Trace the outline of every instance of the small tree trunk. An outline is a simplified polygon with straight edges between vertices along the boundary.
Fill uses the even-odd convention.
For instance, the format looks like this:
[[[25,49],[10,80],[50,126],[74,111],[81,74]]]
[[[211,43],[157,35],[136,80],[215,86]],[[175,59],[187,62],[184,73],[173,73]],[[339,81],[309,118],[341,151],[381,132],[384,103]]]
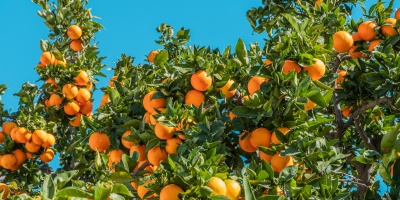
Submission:
[[[360,179],[360,183],[357,188],[357,191],[361,198],[362,199],[364,199],[368,188],[367,189],[367,185],[369,185],[369,181],[371,177],[372,171],[372,165],[370,164],[364,164],[360,163],[356,162],[358,163],[354,163],[356,169],[358,173],[358,178]]]

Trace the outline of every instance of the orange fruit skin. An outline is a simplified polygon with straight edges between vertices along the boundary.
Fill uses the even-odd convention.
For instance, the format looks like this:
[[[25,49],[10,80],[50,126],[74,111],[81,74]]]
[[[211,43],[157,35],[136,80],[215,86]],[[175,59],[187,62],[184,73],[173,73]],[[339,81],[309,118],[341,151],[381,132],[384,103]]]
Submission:
[[[167,157],[167,153],[164,148],[162,148],[159,146],[154,146],[154,147],[150,149],[147,153],[147,157],[150,163],[155,166],[159,166],[161,161],[166,161]]]
[[[188,130],[189,129],[191,124],[196,124],[192,119],[188,118],[186,119],[182,118],[180,122],[180,123],[177,124],[176,131]]]
[[[280,144],[281,142],[277,137],[275,132],[273,132],[271,136],[271,143],[276,144]],[[283,134],[285,135],[291,130],[285,127],[279,127],[278,130]]]
[[[229,98],[233,96],[236,93],[237,89],[236,89],[229,91],[230,87],[235,83],[233,80],[228,80],[228,82],[221,88],[217,88],[217,92],[218,91],[220,90],[225,98]]]
[[[150,189],[146,187],[149,184],[155,182],[154,180],[148,180],[142,185],[138,186],[137,191],[138,195],[142,200],[145,195]]]
[[[35,153],[39,151],[41,147],[41,145],[38,145],[34,143],[31,141],[26,143],[25,142],[25,146],[26,150],[32,153]]]
[[[167,139],[166,141],[166,145],[165,149],[168,155],[169,154],[175,154],[177,153],[177,149],[180,143],[181,145],[182,141],[182,140],[178,138],[170,138],[172,139]]]
[[[110,162],[116,164],[117,164],[121,161],[119,160],[122,160],[122,157],[124,153],[121,149],[115,150],[116,149],[112,150],[108,153],[109,159]]]
[[[54,88],[54,90],[57,90],[58,89],[58,85],[55,80],[56,79],[50,78],[48,79],[47,79],[45,83],[48,84],[52,84]]]
[[[227,191],[226,185],[225,184],[223,180],[217,177],[211,177],[207,184],[207,187],[211,188],[213,190],[212,194],[217,195],[225,195]]]
[[[377,25],[375,22],[371,21],[366,21],[362,23],[361,23],[358,28],[358,32],[362,40],[367,41],[369,41],[375,38],[376,36],[375,30],[374,30]]]
[[[257,148],[251,145],[253,144],[250,143],[250,139],[251,133],[247,135],[246,139],[241,137],[246,133],[244,131],[239,137],[239,146],[246,152],[253,153],[251,152],[256,152],[257,150]]]
[[[271,138],[271,134],[269,130],[265,128],[258,128],[254,130],[250,133],[250,142],[252,146],[257,148],[259,146],[269,147],[271,146],[270,142]]]
[[[300,73],[301,70],[300,65],[298,65],[295,61],[289,60],[285,60],[284,64],[282,68],[282,72],[285,74],[287,74],[294,70],[298,73]]]
[[[99,132],[95,132],[90,136],[89,141],[90,148],[94,151],[104,152],[110,145],[110,140],[107,134]]]
[[[151,113],[150,112],[146,112],[143,117],[145,121],[146,125],[147,124],[151,123],[150,119],[151,121]]]
[[[27,159],[33,159],[33,155],[31,153],[27,152],[26,151],[26,155]]]
[[[353,42],[360,41],[362,41],[362,39],[359,34],[360,33],[356,32],[352,34],[352,36]]]
[[[269,66],[272,65],[273,62],[271,60],[267,59],[264,61],[264,66],[267,68],[271,67]]]
[[[260,159],[264,160],[269,163],[270,163],[273,156],[265,153],[261,151],[259,151],[259,153]]]
[[[228,115],[230,119],[231,120],[232,120],[236,117],[237,117],[231,110]]]
[[[66,67],[66,60],[65,59],[62,61],[55,59],[54,64],[54,66],[60,65],[64,67]]]
[[[349,107],[345,107],[341,112],[343,116],[347,118],[348,116],[349,118],[351,114],[350,111],[352,108],[352,106],[347,106]]]
[[[159,138],[163,140],[165,140],[169,139],[173,137],[173,135],[172,133],[176,131],[176,128],[174,127],[170,127],[159,123],[157,124],[156,124],[154,129],[155,135]]]
[[[47,133],[46,135],[46,139],[45,139],[43,144],[42,145],[43,148],[48,148],[52,147],[55,143],[56,139],[53,134]]]
[[[323,1],[321,0],[316,0],[315,5],[314,3],[314,8],[316,8],[320,7]]]
[[[78,91],[79,91],[77,86],[73,84],[65,84],[62,89],[62,93],[64,94],[65,98],[70,99],[72,99],[76,97],[78,93]]]
[[[280,173],[285,167],[294,165],[294,162],[292,157],[290,156],[280,156],[280,153],[278,153],[274,155],[271,160],[272,166],[273,171]]]
[[[10,135],[11,139],[16,142],[19,143],[16,139],[16,134],[19,128],[20,127],[16,127],[12,129]]]
[[[391,36],[393,37],[397,35],[397,33],[394,27],[396,27],[396,21],[398,21],[394,18],[389,18],[385,20],[384,19],[384,23],[388,22],[392,25],[385,25],[381,27],[381,31],[384,36],[389,37],[387,36]]]
[[[241,192],[241,188],[239,183],[235,181],[230,179],[226,179],[225,181],[224,179],[225,186],[226,184],[227,191],[225,196],[232,200],[238,200],[240,196]]]
[[[251,78],[248,83],[248,91],[250,95],[252,95],[257,91],[259,91],[262,83],[270,81],[268,80],[270,79],[259,76],[255,76]],[[243,99],[245,99],[244,97]]]
[[[87,115],[91,113],[93,109],[93,105],[91,101],[88,101],[84,103],[80,103],[79,106],[80,108],[79,112],[83,114]]]
[[[82,35],[82,31],[80,27],[76,25],[72,25],[68,28],[67,33],[68,37],[73,40],[79,39]]]
[[[45,163],[47,162],[51,162],[49,161],[53,160],[55,152],[51,149],[46,149],[45,152],[39,155],[40,160]]]
[[[180,200],[180,197],[179,199],[178,194],[184,192],[182,188],[181,187],[174,184],[169,184],[162,189],[160,193],[160,200]]]
[[[55,60],[55,59],[54,55],[50,52],[43,52],[41,56],[40,57],[40,61],[43,65],[48,66],[46,65],[53,64]]]
[[[13,152],[13,154],[16,160],[16,165],[22,165],[22,163],[26,161],[27,157],[26,158],[26,153],[21,149],[15,149]]]
[[[79,127],[81,122],[82,115],[81,113],[77,113],[75,116],[75,119],[69,122],[70,125],[74,127]]]
[[[155,91],[151,91],[144,96],[143,101],[143,105],[146,111],[152,113],[155,111],[154,108],[164,108],[165,106],[165,98],[160,98],[152,99],[152,96],[157,92]]]
[[[185,104],[189,105],[193,105],[192,104],[197,107],[200,107],[201,103],[204,102],[205,98],[204,94],[202,92],[195,90],[190,90],[185,96]]]
[[[17,165],[17,160],[14,155],[10,154],[6,154],[2,156],[0,162],[1,162],[1,166],[6,169],[11,169],[15,166]]]
[[[81,51],[83,48],[82,42],[79,40],[72,40],[70,44],[70,48],[75,51]]]
[[[308,101],[304,106],[304,108],[306,111],[311,110],[314,108],[315,108],[316,104],[309,99],[307,97]]]
[[[128,141],[125,139],[123,139],[131,134],[131,131],[129,130],[125,132],[124,132],[122,136],[121,137],[121,142],[123,146],[129,149],[136,144],[135,143],[135,142]]]
[[[21,143],[25,143],[30,141],[32,137],[32,133],[29,132],[26,128],[22,127],[20,128],[16,131],[15,137],[16,135],[16,140],[20,142]]]
[[[79,74],[75,77],[74,78],[74,79],[76,83],[76,85],[81,86],[86,86],[89,81],[89,76],[87,72],[82,70],[79,70]]]
[[[159,52],[156,50],[151,51],[148,55],[147,58],[150,63],[153,63],[154,61],[154,59]]]
[[[48,104],[49,107],[54,106],[55,106],[59,109],[61,104],[63,100],[58,94],[52,94],[49,99]]]
[[[12,129],[16,127],[17,127],[16,123],[12,122],[5,122],[2,126],[2,131],[6,134],[10,134]]]
[[[146,152],[145,154],[146,146],[144,145],[133,145],[130,149],[130,154],[131,156],[134,152],[138,152],[139,154],[138,161],[142,161],[147,159]]]
[[[316,58],[314,58],[315,63],[309,66],[303,68],[304,71],[308,72],[308,74],[311,78],[313,81],[320,80],[318,79],[322,78],[325,73],[325,64],[320,60]]]
[[[400,8],[396,10],[395,15],[395,19],[400,19]]]
[[[211,88],[212,82],[212,77],[210,76],[208,76],[207,72],[203,70],[197,70],[191,77],[190,82],[193,88],[199,91],[206,91],[210,86]]]
[[[86,103],[87,102],[91,99],[91,92],[85,88],[80,88],[78,92],[76,97],[75,100],[82,104]]]
[[[344,79],[344,75],[345,76],[347,75],[347,71],[343,70],[338,70],[337,72],[338,76],[336,80],[336,88],[338,89],[342,89],[341,85],[340,87],[339,84],[343,83]]]
[[[2,199],[8,198],[7,197],[10,192],[10,190],[8,186],[4,183],[0,183],[0,192],[3,192]]]
[[[340,53],[348,52],[353,45],[354,45],[354,41],[351,34],[345,31],[337,31],[333,36],[333,45],[336,51],[337,51]]]
[[[80,109],[79,104],[78,102],[74,100],[75,101],[69,102],[68,102],[65,104],[63,109],[64,109],[65,114],[72,116],[77,114],[78,113]]]
[[[156,117],[155,119],[155,115],[160,114],[155,110],[149,117],[150,124],[155,125],[158,123]],[[166,109],[164,108],[157,108],[158,111],[162,113],[165,113],[166,111]]]
[[[368,49],[369,51],[373,51],[376,46],[379,45],[379,44],[381,40],[382,39],[376,39],[378,40],[374,40],[370,42]]]
[[[354,59],[363,58],[367,56],[361,52],[354,52],[357,48],[357,46],[353,46],[349,51],[349,55]]]
[[[3,132],[0,132],[0,144],[4,142],[4,140],[5,136]]]

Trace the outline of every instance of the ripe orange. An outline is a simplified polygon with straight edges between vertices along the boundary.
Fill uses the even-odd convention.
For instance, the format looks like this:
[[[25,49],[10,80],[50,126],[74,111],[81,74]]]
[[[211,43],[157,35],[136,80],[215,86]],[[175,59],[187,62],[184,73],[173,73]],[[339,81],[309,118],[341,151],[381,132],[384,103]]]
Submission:
[[[48,84],[52,84],[54,90],[57,90],[58,88],[58,84],[54,81],[56,80],[52,78],[48,78],[50,79],[47,79],[45,83]]]
[[[39,151],[41,147],[41,145],[38,145],[31,141],[26,143],[25,142],[25,146],[26,150],[32,153],[35,153]]]
[[[243,138],[243,137],[246,132],[242,132],[240,136],[239,137],[239,146],[246,152],[253,153],[251,152],[256,152],[257,150],[257,148],[251,145],[253,144],[250,143],[250,139],[251,133],[246,136],[246,138]]]
[[[197,107],[200,107],[201,103],[204,102],[205,98],[204,94],[202,92],[195,90],[190,90],[185,96],[185,104],[189,105],[193,105],[192,104]]]
[[[90,136],[89,141],[90,148],[94,151],[104,152],[110,145],[110,140],[107,134],[99,132],[95,132]]]
[[[294,165],[294,162],[292,157],[290,156],[280,156],[280,153],[278,153],[274,155],[271,160],[271,163],[273,171],[280,173],[285,167]]]
[[[91,101],[88,101],[84,103],[80,103],[79,106],[80,108],[79,112],[83,114],[87,115],[91,113],[93,109],[93,105]]]
[[[159,166],[161,161],[166,161],[167,157],[167,153],[164,148],[163,148],[159,146],[154,146],[154,147],[150,149],[147,153],[147,157],[150,163],[155,166]]]
[[[313,81],[318,80],[323,77],[323,76],[325,73],[325,65],[322,61],[317,58],[314,58],[315,63],[309,66],[303,68],[304,71],[308,72],[308,74],[311,78]]]
[[[17,160],[14,155],[10,154],[6,154],[2,156],[0,162],[1,162],[1,166],[6,169],[11,169],[17,165]]]
[[[74,127],[79,127],[81,123],[82,114],[81,113],[77,113],[75,116],[75,119],[70,121],[69,124]]]
[[[315,5],[314,3],[314,8],[320,7],[323,1],[321,0],[316,0]]]
[[[2,126],[2,131],[6,134],[10,134],[12,129],[16,127],[17,127],[16,123],[12,122],[5,122]]]
[[[395,13],[395,19],[400,19],[400,8],[398,8]]]
[[[40,57],[40,61],[43,65],[48,66],[46,65],[53,64],[55,60],[55,59],[54,55],[50,52],[43,52],[41,56]]]
[[[112,150],[108,153],[109,161],[114,164],[118,164],[122,159],[122,157],[124,153],[121,149],[115,150],[116,149]]]
[[[80,51],[84,48],[83,47],[81,40],[72,40],[70,44],[70,48],[75,51]]]
[[[353,33],[352,36],[353,42],[360,41],[362,41],[362,38],[361,38],[359,33],[357,32]]]
[[[252,95],[257,91],[259,91],[262,83],[270,81],[268,80],[270,79],[259,76],[255,76],[251,78],[248,83],[248,90],[250,95]]]
[[[159,52],[156,50],[154,50],[149,53],[147,58],[149,62],[153,63],[154,61],[154,59]]]
[[[66,67],[66,61],[64,58],[63,61],[61,61],[57,59],[56,58],[53,65],[55,66],[60,65],[64,67]]]
[[[372,41],[371,41],[368,48],[369,51],[373,51],[376,46],[378,46],[381,41],[381,39],[377,39]]]
[[[231,110],[228,115],[230,119],[231,120],[232,120],[236,117],[237,117]]]
[[[213,190],[212,194],[217,195],[226,195],[227,189],[225,184],[223,180],[217,177],[211,177],[207,184],[207,187],[211,188]]]
[[[354,59],[363,58],[367,56],[361,52],[354,52],[357,48],[357,46],[353,46],[349,51],[350,56]]]
[[[219,89],[225,98],[229,98],[233,96],[236,93],[237,89],[229,90],[231,86],[235,83],[233,80],[228,80],[228,82],[221,88],[217,88],[217,91],[219,91]]]
[[[142,200],[143,198],[150,189],[147,187],[150,183],[154,183],[156,181],[152,180],[148,180],[142,185],[138,186],[137,191],[138,195]],[[154,195],[152,195],[147,197],[150,198],[152,198],[150,197]]]
[[[282,72],[286,74],[287,74],[292,71],[294,70],[298,73],[300,73],[301,70],[300,65],[298,65],[295,61],[289,60],[285,60],[284,64],[282,68]]]
[[[260,159],[264,160],[269,163],[270,163],[273,156],[265,153],[261,151],[259,151],[259,155]]]
[[[270,147],[271,134],[269,130],[265,128],[261,127],[254,130],[250,133],[250,142],[252,146],[257,148],[259,146]]]
[[[358,28],[358,32],[363,41],[369,41],[375,38],[376,37],[375,28],[378,25],[375,22],[371,21],[365,21],[360,24]]]
[[[354,41],[351,34],[345,31],[337,31],[333,36],[333,45],[336,51],[337,51],[340,53],[348,52],[353,45],[354,43]]]
[[[271,143],[276,144],[280,144],[281,142],[277,137],[275,132],[273,132],[271,136]],[[283,134],[285,135],[291,130],[285,127],[279,127],[278,130]]]
[[[25,143],[31,141],[32,135],[33,134],[29,132],[25,127],[22,127],[18,129],[15,134],[16,140],[20,142],[21,143]]]
[[[76,85],[81,86],[86,86],[89,81],[89,76],[87,72],[82,70],[77,71],[80,73],[75,77],[74,78],[74,79],[76,83]]]
[[[150,122],[150,124],[155,125],[158,123],[156,117],[155,119],[155,115],[160,114],[156,111],[155,111],[152,113],[151,114],[149,118]],[[162,113],[165,113],[166,111],[166,109],[164,108],[157,108],[158,111]]]
[[[173,135],[172,133],[176,131],[176,128],[174,127],[170,127],[163,124],[157,123],[159,124],[156,124],[154,129],[155,135],[159,138],[163,140],[165,140],[169,139],[173,137]]]
[[[65,97],[65,98],[70,99],[72,99],[76,97],[78,93],[78,87],[74,84],[65,84],[62,89],[62,92]]]
[[[88,82],[86,85],[86,89],[90,91],[92,89],[93,85],[93,83],[92,82]]]
[[[131,131],[129,130],[125,132],[124,132],[122,136],[121,137],[121,142],[123,146],[129,149],[136,144],[135,143],[135,142],[128,141],[125,139],[123,139],[131,134]]]
[[[133,145],[130,149],[130,154],[131,156],[134,152],[138,152],[139,154],[138,161],[142,161],[147,159],[146,152],[145,154],[146,146],[144,145]]]
[[[27,152],[26,151],[26,155],[27,159],[33,159],[33,155],[31,153]]]
[[[397,35],[397,32],[394,27],[396,27],[396,21],[398,21],[394,18],[389,18],[385,20],[384,19],[384,23],[389,23],[392,25],[385,25],[381,27],[381,31],[384,36],[389,37],[387,36],[391,36],[393,37]]]
[[[151,121],[150,122],[151,118],[151,113],[150,112],[146,112],[143,117],[145,121],[146,124],[149,124]]]
[[[352,106],[348,106],[344,108],[341,112],[343,116],[347,118],[348,116],[349,118],[351,114],[350,111],[352,108]]]
[[[336,88],[338,89],[342,89],[342,88],[339,84],[343,83],[344,79],[344,75],[345,76],[347,75],[347,71],[343,70],[338,70],[337,72],[338,76],[336,80]]]
[[[13,156],[15,157],[16,161],[16,165],[21,166],[19,165],[23,165],[21,164],[26,161],[27,157],[26,158],[26,153],[21,149],[15,149],[13,152]]]
[[[212,82],[212,77],[208,75],[206,71],[202,70],[197,70],[191,77],[190,82],[193,88],[199,91],[206,91],[210,86],[211,88]]]
[[[82,35],[82,30],[79,26],[75,25],[72,25],[68,28],[67,33],[68,37],[73,40],[79,39]]]
[[[43,148],[48,148],[52,147],[55,143],[56,139],[54,135],[49,133],[46,134],[46,139],[44,141],[42,145]]]
[[[20,127],[15,127],[13,128],[12,129],[10,133],[10,136],[12,140],[18,143],[20,142],[16,140],[16,134],[19,128]]]
[[[311,110],[317,105],[309,99],[307,97],[308,102],[304,105],[304,108],[306,111]]]
[[[178,194],[184,192],[182,188],[180,186],[173,184],[169,184],[162,189],[160,193],[160,200],[180,200],[180,197],[179,199]]]
[[[52,94],[49,99],[48,104],[49,107],[54,106],[55,106],[59,109],[61,104],[63,100],[58,94]]]
[[[165,98],[158,98],[152,99],[153,95],[157,92],[155,91],[151,91],[144,96],[143,101],[143,105],[147,112],[153,113],[155,111],[154,108],[164,108],[165,106]]]
[[[230,179],[225,179],[224,182],[226,186],[227,191],[226,192],[225,196],[232,200],[238,200],[238,199],[240,196],[241,192],[241,188],[239,183],[235,181]]]
[[[77,114],[78,113],[80,109],[79,104],[78,102],[74,100],[75,101],[67,102],[64,106],[64,112],[68,115],[72,116]]]
[[[166,141],[166,145],[165,149],[168,154],[175,154],[177,153],[177,149],[180,143],[181,145],[182,141],[182,140],[178,138],[170,138],[172,139],[167,139]]]
[[[108,103],[110,102],[110,99],[108,94],[104,94],[101,99],[101,102]]]
[[[112,76],[114,77],[110,78],[109,85],[110,87],[114,87],[114,82],[112,82],[117,80],[117,76]]]
[[[10,192],[10,190],[8,186],[4,183],[0,183],[0,193],[3,192],[2,199],[8,198],[7,197]]]
[[[273,62],[271,60],[267,59],[264,61],[264,66],[267,68],[271,67],[269,66],[272,65]]]
[[[0,144],[4,142],[4,140],[5,136],[3,132],[0,132]]]
[[[55,153],[52,149],[48,148],[43,152],[43,153],[39,155],[39,157],[41,161],[46,163],[47,162],[51,162],[49,161],[53,160]]]
[[[80,88],[76,97],[75,100],[82,104],[86,103],[87,102],[91,99],[91,92],[85,88]]]

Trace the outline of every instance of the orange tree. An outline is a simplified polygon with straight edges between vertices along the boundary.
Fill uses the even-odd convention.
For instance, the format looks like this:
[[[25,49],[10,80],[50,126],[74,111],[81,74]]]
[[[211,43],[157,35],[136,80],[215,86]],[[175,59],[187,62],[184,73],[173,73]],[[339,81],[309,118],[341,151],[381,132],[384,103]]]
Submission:
[[[190,38],[189,29],[174,30],[170,25],[162,24],[158,27],[160,49],[149,53],[146,63],[133,66],[133,58],[123,54],[111,69],[115,72],[107,87],[95,88],[103,66],[93,35],[102,28],[87,8],[87,0],[76,1],[60,0],[53,4],[43,0],[32,0],[43,9],[38,13],[50,30],[47,40],[41,40],[40,47],[43,51],[36,69],[44,84],[40,86],[26,83],[16,95],[20,98],[18,111],[11,113],[0,106],[2,129],[0,133],[2,182],[0,188],[2,198],[21,199],[168,199],[307,199],[311,198],[356,199],[400,198],[400,165],[397,161],[400,148],[398,114],[400,103],[399,99],[400,39],[400,10],[393,10],[394,0],[386,7],[379,1],[364,12],[364,17],[357,22],[348,18],[352,13],[352,6],[362,4],[357,0],[298,1],[262,1],[262,6],[247,11],[247,18],[256,33],[267,33],[266,45],[252,44],[248,46],[240,38],[232,50],[230,46],[222,50],[186,44]],[[92,92],[99,89],[104,93],[100,105],[93,105]],[[59,155],[60,168],[54,171],[47,163]],[[383,183],[390,188],[385,192],[379,192]],[[0,93],[7,88],[1,84]]]

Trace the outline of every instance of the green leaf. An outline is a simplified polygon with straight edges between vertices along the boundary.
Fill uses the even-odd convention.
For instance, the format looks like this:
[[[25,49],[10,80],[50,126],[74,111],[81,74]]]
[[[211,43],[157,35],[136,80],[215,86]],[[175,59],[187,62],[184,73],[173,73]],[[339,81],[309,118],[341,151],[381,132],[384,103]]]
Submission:
[[[324,84],[319,81],[313,81],[314,84],[318,87],[324,90],[335,90],[333,88]]]
[[[245,168],[247,167],[243,168],[242,172],[243,176],[243,185],[244,189],[245,197],[246,200],[254,200],[256,199],[251,189],[251,186],[249,181],[247,177],[247,173],[245,173],[245,172],[247,168]]]
[[[51,49],[51,45],[49,41],[47,40],[42,40],[41,38],[40,43],[40,47],[43,52],[50,51]]]
[[[232,110],[233,114],[234,114],[239,117],[257,117],[264,111],[261,109],[255,109],[244,106],[239,106],[237,107],[236,107]]]
[[[397,137],[400,132],[400,123],[397,123],[394,127],[383,136],[381,142],[381,150],[384,154],[389,152],[394,148],[397,138]]]
[[[78,172],[78,170],[73,170],[71,171],[67,171],[57,175],[54,179],[54,184],[57,185],[57,188],[60,189],[74,177],[72,176],[75,176]]]
[[[92,198],[93,196],[93,194],[84,190],[80,189],[82,188],[72,187],[67,187],[62,189],[57,193],[57,197],[71,197],[88,198]]]
[[[364,164],[370,164],[374,162],[374,160],[372,159],[367,158],[361,155],[362,156],[357,156],[352,159],[352,161],[356,161]]]
[[[321,93],[318,93],[314,95],[309,97],[310,100],[315,103],[319,106],[323,108],[325,108],[328,104],[325,100],[323,96],[322,97]]]
[[[283,183],[290,181],[293,177],[297,174],[298,168],[297,166],[288,166],[286,167],[280,172],[279,177],[279,181]]]
[[[157,66],[163,66],[165,62],[166,63],[168,60],[168,51],[166,50],[162,50],[155,56],[154,60],[154,64]]]
[[[289,14],[283,13],[281,15],[287,20],[296,31],[296,32],[301,33],[300,28],[299,30],[299,25],[298,25],[299,23],[293,18],[295,17]]]
[[[381,164],[379,164],[379,170],[378,168],[379,173],[382,178],[386,183],[391,184],[393,183],[393,178],[392,180],[391,176],[386,169],[386,167]]]
[[[98,186],[95,186],[94,193],[94,200],[102,200],[106,199],[110,196],[111,192],[111,188],[107,188]]]
[[[52,199],[54,198],[56,192],[56,188],[52,178],[51,175],[52,174],[50,174],[46,176],[43,183],[43,187],[42,192],[43,190],[43,196],[47,198]]]
[[[121,172],[116,172],[111,174],[109,178],[113,181],[120,183],[129,182],[135,181],[134,180],[134,179],[131,174],[127,173],[129,172],[119,171]]]
[[[246,47],[242,39],[239,39],[237,43],[235,48],[235,52],[239,60],[247,66],[249,62],[248,60],[248,56]]]
[[[125,185],[119,183],[115,183],[112,188],[111,193],[121,194],[124,195],[128,196],[133,197],[133,195],[128,189]]]

